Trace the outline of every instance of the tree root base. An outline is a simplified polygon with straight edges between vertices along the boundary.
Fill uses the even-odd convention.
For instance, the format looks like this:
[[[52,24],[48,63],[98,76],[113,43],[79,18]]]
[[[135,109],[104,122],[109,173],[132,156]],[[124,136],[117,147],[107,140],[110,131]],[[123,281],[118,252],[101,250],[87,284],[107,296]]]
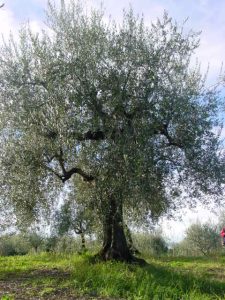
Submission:
[[[101,251],[94,256],[93,261],[93,262],[108,261],[115,261],[124,262],[130,264],[135,264],[141,266],[146,266],[147,264],[147,263],[144,259],[131,255],[130,253],[126,255],[119,255],[118,252],[115,252],[111,250],[105,253]]]

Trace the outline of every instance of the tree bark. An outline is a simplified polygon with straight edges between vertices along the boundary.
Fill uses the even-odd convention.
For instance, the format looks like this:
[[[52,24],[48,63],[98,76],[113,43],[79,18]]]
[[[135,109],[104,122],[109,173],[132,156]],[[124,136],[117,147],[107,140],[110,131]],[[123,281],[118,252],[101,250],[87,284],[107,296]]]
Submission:
[[[127,225],[127,224],[124,223],[124,227],[127,240],[127,243],[130,250],[132,254],[140,254],[139,250],[137,250],[137,249],[134,245],[130,229],[129,228]]]
[[[110,197],[109,202],[109,207],[105,214],[105,217],[103,223],[103,245],[102,249],[99,254],[103,260],[118,260],[123,261],[130,262],[134,260],[134,258],[127,244],[123,226],[123,216],[122,205],[121,201],[117,201],[114,197]]]

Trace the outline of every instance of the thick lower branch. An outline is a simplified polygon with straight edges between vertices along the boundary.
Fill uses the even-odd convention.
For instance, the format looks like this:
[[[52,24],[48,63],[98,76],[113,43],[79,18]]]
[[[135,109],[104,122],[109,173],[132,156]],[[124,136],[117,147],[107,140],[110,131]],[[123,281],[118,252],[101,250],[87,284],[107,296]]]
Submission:
[[[78,134],[77,136],[77,140],[79,141],[92,140],[98,141],[99,140],[104,140],[107,138],[114,140],[118,136],[122,135],[125,131],[124,128],[115,128],[109,132],[105,132],[101,130],[93,131],[90,130],[83,134]],[[180,142],[176,141],[169,133],[168,130],[168,126],[167,124],[163,124],[156,129],[155,129],[153,133],[155,134],[159,134],[164,136],[167,138],[168,142],[167,146],[173,146],[177,147],[181,149],[183,148],[183,146]],[[132,122],[133,114],[124,113],[127,118],[127,123],[129,128],[132,129]]]
[[[65,167],[65,163],[63,155],[63,150],[61,146],[60,149],[59,153],[55,154],[53,157],[57,159],[63,174],[61,175],[51,168],[46,166],[47,168],[59,178],[61,179],[63,183],[70,179],[73,174],[78,174],[83,177],[84,181],[85,181],[89,182],[94,180],[94,177],[91,175],[85,173],[82,169],[74,167],[68,171],[67,171]]]
[[[90,182],[94,180],[94,177],[91,175],[86,174],[86,173],[79,168],[72,168],[71,170],[67,171],[65,171],[63,175],[60,174],[53,169],[47,166],[44,167],[47,169],[59,178],[63,183],[70,179],[73,174],[78,174],[82,176],[84,181]]]
[[[84,180],[85,181],[89,182],[94,180],[94,177],[91,175],[86,174],[86,173],[79,168],[73,168],[70,170],[65,172],[65,173],[62,177],[62,181],[64,182],[68,180],[72,175],[77,173],[78,174],[82,176]]]

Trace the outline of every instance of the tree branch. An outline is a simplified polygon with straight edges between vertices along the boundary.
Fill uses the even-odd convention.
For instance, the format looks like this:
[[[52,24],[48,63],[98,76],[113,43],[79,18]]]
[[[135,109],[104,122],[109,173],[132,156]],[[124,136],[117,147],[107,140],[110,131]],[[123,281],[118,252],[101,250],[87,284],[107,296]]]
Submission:
[[[167,138],[168,142],[167,146],[175,146],[182,149],[183,147],[184,146],[180,143],[179,143],[169,135],[168,128],[168,124],[163,124],[158,128],[160,129],[156,129],[154,133],[156,134],[160,134],[165,136]]]
[[[105,133],[101,130],[93,131],[90,130],[88,131],[82,135],[83,134],[78,134],[77,139],[78,141],[93,140],[104,140],[106,137]]]
[[[73,174],[78,174],[82,176],[84,181],[90,182],[94,180],[95,178],[91,175],[86,174],[84,171],[79,168],[72,168],[71,170],[67,171],[62,175],[61,175],[53,169],[45,165],[44,167],[58,177],[63,183],[70,179]]]
[[[50,171],[60,179],[63,183],[70,179],[73,174],[78,174],[83,177],[83,180],[89,182],[93,181],[94,179],[95,178],[91,175],[85,173],[82,169],[78,168],[73,168],[68,171],[66,171],[65,164],[63,156],[63,151],[61,147],[60,148],[60,152],[52,157],[52,159],[55,158],[58,160],[59,164],[63,174],[61,175],[52,168],[46,165],[43,166]]]
[[[65,172],[65,173],[62,177],[62,181],[63,183],[69,179],[72,175],[77,173],[78,174],[82,176],[84,180],[85,181],[90,182],[94,180],[94,177],[91,175],[86,174],[86,173],[79,168],[73,168],[70,170]]]

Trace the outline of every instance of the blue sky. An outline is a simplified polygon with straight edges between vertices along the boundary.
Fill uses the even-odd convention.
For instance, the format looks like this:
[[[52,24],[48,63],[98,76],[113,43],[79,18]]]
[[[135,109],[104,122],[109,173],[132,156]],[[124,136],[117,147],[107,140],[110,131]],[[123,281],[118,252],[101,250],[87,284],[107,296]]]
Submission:
[[[180,25],[188,17],[186,25],[187,29],[192,29],[196,31],[202,31],[201,38],[201,43],[196,55],[201,63],[203,71],[207,69],[208,64],[210,64],[209,81],[212,82],[217,79],[223,60],[225,64],[225,0],[133,0],[104,0],[104,6],[106,11],[106,15],[110,15],[119,21],[122,15],[122,9],[129,7],[130,3],[135,11],[140,14],[144,14],[146,22],[150,24],[154,20],[162,15],[165,9]],[[33,30],[38,31],[43,27],[44,15],[44,10],[47,4],[47,0],[0,0],[0,4],[5,2],[5,6],[0,11],[0,32],[7,36],[10,31],[16,32],[22,23],[29,21]],[[183,222],[167,221],[163,219],[162,227],[167,235],[174,240],[179,240],[183,235],[185,230],[190,223],[196,221],[197,219],[206,221],[209,218],[215,221],[215,215],[211,214],[208,210],[198,206],[194,212],[187,210],[183,212],[184,217]],[[90,6],[99,6],[102,0],[81,0]],[[56,1],[60,4],[60,0]]]
[[[22,22],[26,19],[28,18],[31,19],[39,19],[43,17],[43,3],[39,2],[40,1],[24,0],[6,0],[4,1],[5,5],[5,9],[8,9],[12,11],[17,22]]]

